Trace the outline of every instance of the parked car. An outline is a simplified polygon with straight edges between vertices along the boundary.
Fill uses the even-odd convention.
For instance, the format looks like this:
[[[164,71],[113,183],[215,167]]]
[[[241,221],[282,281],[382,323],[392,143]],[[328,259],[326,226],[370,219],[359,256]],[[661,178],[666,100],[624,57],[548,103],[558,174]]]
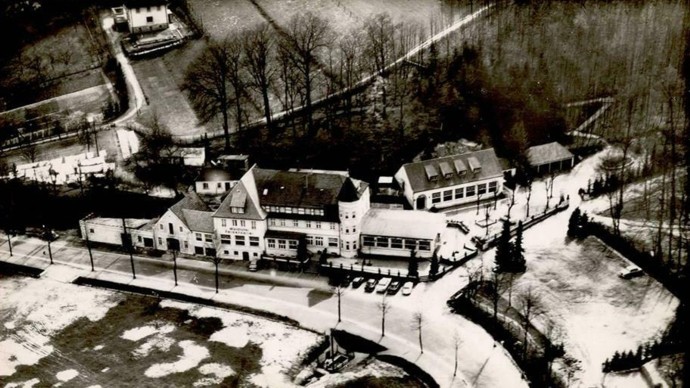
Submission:
[[[390,285],[392,280],[391,278],[385,277],[387,278],[382,278],[378,283],[376,287],[376,292],[381,294],[386,292],[386,291]]]
[[[372,278],[366,281],[365,288],[365,292],[371,293],[372,292],[375,290],[377,284],[377,280]]]
[[[395,295],[400,289],[402,284],[398,281],[392,281],[390,285],[387,290],[387,294],[390,295]]]
[[[352,288],[358,288],[364,283],[365,279],[362,277],[355,277],[352,282]]]
[[[638,267],[634,265],[630,265],[619,272],[618,276],[623,279],[628,279],[639,276],[643,275],[643,271]]]
[[[402,287],[402,295],[406,295],[404,296],[410,295],[414,287],[414,283],[410,281],[406,282],[405,282]]]
[[[251,260],[248,265],[248,270],[251,272],[256,272],[258,269],[258,260]]]
[[[351,284],[352,280],[352,276],[350,275],[348,275],[344,277],[341,283],[341,287],[347,287]]]

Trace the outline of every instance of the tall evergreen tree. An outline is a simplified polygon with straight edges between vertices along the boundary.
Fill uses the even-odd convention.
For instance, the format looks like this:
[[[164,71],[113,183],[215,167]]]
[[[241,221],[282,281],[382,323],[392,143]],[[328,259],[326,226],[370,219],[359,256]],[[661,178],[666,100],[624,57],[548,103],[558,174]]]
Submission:
[[[439,262],[436,251],[433,253],[431,260],[429,274],[431,278],[433,278],[438,274],[439,268]]]
[[[495,257],[495,272],[506,272],[510,270],[510,266],[512,253],[512,244],[510,240],[510,225],[508,221],[504,221],[502,231],[498,241]]]
[[[515,242],[512,247],[511,272],[524,272],[526,268],[526,261],[524,257],[523,238],[523,226],[522,221],[519,221],[517,226]]]
[[[580,221],[581,217],[581,212],[578,206],[572,213],[570,217],[568,222],[568,226],[567,235],[573,237],[579,236]]]

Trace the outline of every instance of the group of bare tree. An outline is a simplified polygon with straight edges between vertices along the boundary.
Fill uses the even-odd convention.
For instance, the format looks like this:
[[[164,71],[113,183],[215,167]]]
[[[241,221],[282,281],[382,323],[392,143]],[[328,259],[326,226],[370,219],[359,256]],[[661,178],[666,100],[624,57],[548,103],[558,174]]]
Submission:
[[[273,114],[280,110],[287,113],[285,119],[293,120],[292,111],[300,108],[300,118],[308,136],[313,137],[319,128],[314,121],[315,101],[319,101],[319,107],[324,107],[324,114],[330,118],[340,107],[343,113],[350,113],[356,98],[352,90],[368,74],[382,74],[389,78],[380,95],[384,116],[392,93],[397,96],[403,92],[398,80],[405,72],[388,66],[424,39],[424,29],[418,26],[395,24],[387,13],[377,14],[365,20],[362,26],[338,37],[325,19],[311,13],[294,15],[284,27],[276,27],[266,22],[223,39],[210,39],[205,49],[187,69],[184,86],[202,122],[208,122],[219,117],[225,136],[225,147],[231,147],[230,133],[242,128],[260,112],[269,130],[275,129]],[[322,104],[321,98],[338,96]],[[230,116],[234,117],[234,127],[231,131]],[[274,107],[277,101],[281,104],[279,108]]]

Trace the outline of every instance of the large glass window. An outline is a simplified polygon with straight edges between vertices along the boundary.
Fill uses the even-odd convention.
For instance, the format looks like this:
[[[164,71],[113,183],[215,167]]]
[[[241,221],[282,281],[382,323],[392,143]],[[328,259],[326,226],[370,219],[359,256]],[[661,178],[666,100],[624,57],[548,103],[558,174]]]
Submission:
[[[251,236],[249,238],[249,245],[254,247],[259,246],[259,237]]]
[[[419,247],[417,248],[421,251],[430,251],[430,241],[426,240],[420,240],[418,243]]]
[[[368,236],[363,236],[362,238],[362,242],[363,246],[367,246],[371,247],[375,245],[375,242],[374,237]]]
[[[298,245],[298,241],[296,240],[288,240],[288,243],[289,249],[294,250],[296,250]]]
[[[276,244],[275,239],[267,239],[267,243],[269,248],[275,248],[276,246]]]
[[[389,241],[388,237],[376,237],[376,246],[379,247],[386,247],[386,249],[389,245]]]
[[[472,186],[468,186],[466,189],[466,197],[471,197],[475,195],[475,187],[473,184]]]
[[[278,248],[281,249],[286,249],[286,240],[280,239],[278,241]]]
[[[306,236],[306,239],[307,245],[314,245],[314,243],[313,236]]]
[[[318,246],[322,246],[324,245],[324,241],[323,237],[315,237],[315,245]]]
[[[453,198],[453,191],[451,190],[445,190],[443,193],[443,201],[451,201]]]
[[[459,199],[464,197],[464,188],[462,187],[460,188],[456,188],[455,191],[455,199]]]
[[[482,195],[486,193],[487,186],[486,183],[482,183],[482,184],[477,185],[478,189],[477,191],[478,195]]]
[[[240,246],[244,246],[246,242],[245,236],[241,235],[236,235],[235,237],[235,241],[236,245]]]
[[[493,182],[489,182],[488,187],[488,191],[492,193],[497,191],[497,181],[491,181]]]
[[[329,245],[329,247],[338,247],[338,238],[330,238],[328,239]]]
[[[231,235],[226,234],[222,234],[220,235],[221,243],[224,244],[231,244]]]
[[[416,240],[412,239],[405,239],[404,242],[404,248],[409,250],[416,249]]]
[[[391,248],[400,249],[404,248],[403,247],[403,240],[398,238],[392,238],[391,241]]]
[[[441,202],[441,193],[439,192],[437,192],[432,194],[432,203],[437,203]]]

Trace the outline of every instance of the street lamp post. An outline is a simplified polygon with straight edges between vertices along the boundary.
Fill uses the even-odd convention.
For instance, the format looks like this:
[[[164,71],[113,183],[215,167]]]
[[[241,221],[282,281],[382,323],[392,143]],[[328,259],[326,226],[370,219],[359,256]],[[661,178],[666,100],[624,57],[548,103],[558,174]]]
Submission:
[[[94,263],[89,237],[88,226],[85,221],[84,223],[84,227],[86,242],[87,248],[89,255],[91,267],[91,272],[95,271],[94,264]]]
[[[54,264],[52,255],[51,242],[52,238],[52,234],[48,228],[44,225],[43,224],[44,233],[44,237],[47,241],[48,245],[48,249],[50,262],[51,265]]]
[[[176,250],[174,249],[172,250],[173,258],[173,267],[175,286],[177,286],[178,285],[177,274],[176,254]]]
[[[122,220],[123,228],[123,242],[126,246],[126,248],[128,251],[130,258],[131,267],[133,276],[133,279],[136,279],[136,275],[133,257],[133,242],[131,236],[128,236],[127,232],[127,228],[125,219],[123,216]]]

